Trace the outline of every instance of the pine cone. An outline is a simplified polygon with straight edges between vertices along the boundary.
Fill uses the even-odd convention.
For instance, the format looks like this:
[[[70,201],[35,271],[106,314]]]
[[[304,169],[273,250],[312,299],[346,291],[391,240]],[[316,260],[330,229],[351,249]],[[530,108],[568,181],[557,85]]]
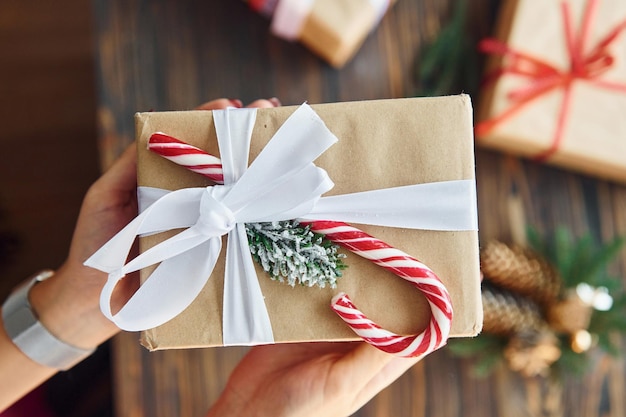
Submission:
[[[548,326],[541,314],[539,306],[533,301],[525,297],[520,296],[509,291],[497,288],[485,283],[482,289],[482,298],[484,315],[483,328],[483,332],[504,336],[510,336],[519,333],[532,331],[536,332],[547,328]]]
[[[510,246],[497,241],[491,241],[481,250],[481,268],[486,280],[508,290],[532,298],[544,308],[555,301],[560,293],[562,281],[555,269],[544,259],[532,251],[517,245]]]
[[[532,377],[540,375],[545,376],[549,371],[550,366],[560,357],[561,353],[557,337],[550,331],[546,330],[538,332],[526,332],[518,334],[511,339],[504,351],[504,355],[511,369],[518,372],[527,377]]]

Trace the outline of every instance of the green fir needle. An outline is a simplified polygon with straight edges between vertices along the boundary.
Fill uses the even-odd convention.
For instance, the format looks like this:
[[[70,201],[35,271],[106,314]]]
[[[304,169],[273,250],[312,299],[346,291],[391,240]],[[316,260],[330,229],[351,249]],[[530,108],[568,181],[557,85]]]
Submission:
[[[317,285],[323,289],[327,284],[332,288],[336,287],[337,279],[342,275],[341,271],[347,267],[343,262],[346,255],[338,252],[339,247],[325,238],[323,235],[312,232],[309,226],[300,224],[295,220],[285,221],[254,223],[246,224],[246,230],[253,259],[260,264],[265,271],[270,274],[271,278],[280,282],[284,282],[292,286],[299,285],[310,287]]]

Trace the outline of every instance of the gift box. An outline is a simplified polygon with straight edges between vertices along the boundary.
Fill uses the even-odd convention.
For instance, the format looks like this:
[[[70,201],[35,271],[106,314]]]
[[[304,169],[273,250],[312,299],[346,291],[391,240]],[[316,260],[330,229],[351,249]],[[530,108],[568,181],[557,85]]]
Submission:
[[[394,1],[390,0],[249,0],[250,7],[264,15],[272,18],[271,30],[273,34],[289,41],[299,41],[333,66],[339,68],[352,58],[368,35],[378,24],[383,15]]]
[[[487,74],[479,108],[476,132],[478,144],[613,180],[626,181],[626,120],[622,115],[626,102],[626,3],[620,0],[575,0],[540,2],[529,0],[511,0],[503,4],[496,39],[487,39],[479,45],[483,51],[490,54],[487,65]]]
[[[136,119],[138,150],[138,183],[141,188],[157,194],[152,201],[197,189],[203,193],[220,187],[207,188],[212,182],[196,172],[216,168],[193,159],[182,161],[179,154],[165,158],[147,148],[148,140],[166,134],[225,161],[231,160],[228,142],[236,149],[239,140],[223,141],[219,136],[229,134],[249,136],[250,167],[247,172],[256,180],[262,154],[286,153],[283,162],[269,162],[265,168],[282,170],[287,160],[298,159],[325,136],[335,143],[315,159],[315,168],[326,185],[330,178],[335,185],[313,204],[319,214],[298,216],[304,219],[333,217],[326,203],[339,201],[346,196],[365,196],[364,205],[375,207],[372,215],[353,207],[351,202],[341,203],[354,221],[350,225],[418,259],[437,275],[447,290],[454,311],[449,334],[456,337],[477,335],[482,324],[474,178],[472,111],[468,96],[369,101],[258,109],[249,118],[249,108],[221,111],[152,112],[137,114]],[[429,298],[412,283],[389,271],[402,270],[399,258],[388,258],[390,270],[366,258],[344,250],[346,268],[335,287],[291,286],[271,279],[259,264],[255,263],[256,276],[252,283],[233,289],[227,269],[243,269],[241,261],[228,261],[232,247],[218,251],[216,265],[201,284],[191,304],[168,322],[142,332],[142,343],[151,350],[245,344],[315,341],[338,341],[359,340],[359,336],[330,308],[331,300],[339,293],[347,293],[367,316],[384,328],[398,335],[413,335],[425,329],[432,338],[442,339],[440,328],[432,328],[434,311]],[[202,250],[167,267],[166,286],[145,301],[158,305],[139,307],[129,314],[139,320],[162,312],[178,292],[195,291],[186,282],[188,264],[196,258],[210,257],[209,252]],[[236,312],[258,301],[234,301],[248,296],[256,285],[268,316],[272,334],[270,341],[256,337],[255,320],[264,313]],[[178,230],[154,234],[160,226],[147,226],[151,233],[141,238],[140,247],[143,256],[168,240],[176,239]],[[147,223],[165,220],[171,223],[167,228],[177,228],[178,216],[185,216],[186,205],[174,211],[156,207],[156,203],[141,215],[152,209],[153,220],[139,220]],[[255,200],[265,198],[271,203],[290,199],[292,193],[259,192],[256,186],[246,186],[243,196]],[[234,343],[225,341],[226,334],[244,327],[252,334]],[[219,246],[234,245],[232,232],[212,242]],[[141,272],[143,288],[154,276],[153,268],[143,268]],[[111,241],[101,252],[117,251],[117,243]],[[396,209],[394,199],[401,200],[406,199],[404,210]],[[121,276],[116,265],[108,269],[113,278]],[[434,226],[403,225],[414,222],[433,222]],[[244,317],[238,325],[231,324],[231,315]],[[417,188],[426,190],[421,198],[412,195]],[[395,197],[370,192],[396,192]],[[211,220],[201,227],[217,227]],[[445,188],[462,184],[462,190]],[[224,185],[230,197],[236,192]],[[229,170],[223,169],[225,184]],[[140,226],[130,234],[142,233]],[[279,133],[285,141],[277,144]],[[421,288],[427,292],[431,283]],[[261,187],[267,180],[259,179]]]

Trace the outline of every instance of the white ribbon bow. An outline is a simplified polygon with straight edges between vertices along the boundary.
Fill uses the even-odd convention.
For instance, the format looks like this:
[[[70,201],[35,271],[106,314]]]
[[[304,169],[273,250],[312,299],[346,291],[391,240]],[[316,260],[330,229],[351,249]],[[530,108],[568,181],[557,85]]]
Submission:
[[[313,164],[314,160],[337,140],[311,108],[304,103],[290,116],[247,170],[249,146],[256,115],[256,109],[230,109],[213,112],[224,175],[224,185],[201,188],[188,188],[170,192],[152,189],[153,201],[143,212],[84,263],[108,273],[109,278],[101,293],[101,307],[103,314],[124,330],[134,331],[152,328],[171,320],[191,304],[209,279],[221,250],[221,236],[228,234],[224,288],[223,345],[273,343],[273,333],[250,253],[244,223],[286,220],[297,218],[312,220],[332,220],[395,227],[437,230],[477,230],[474,180],[464,180],[430,183],[321,198],[333,185],[326,172]],[[161,263],[122,309],[114,315],[111,311],[110,299],[117,282],[127,274],[157,263]],[[124,266],[125,261],[136,236],[180,228],[186,229],[143,253]]]

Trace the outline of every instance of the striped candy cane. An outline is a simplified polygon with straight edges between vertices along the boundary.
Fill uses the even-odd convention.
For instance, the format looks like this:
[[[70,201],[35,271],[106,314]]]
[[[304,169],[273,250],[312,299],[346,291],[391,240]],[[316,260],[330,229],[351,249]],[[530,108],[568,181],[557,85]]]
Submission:
[[[333,298],[330,306],[359,336],[372,345],[386,352],[402,357],[415,357],[425,355],[445,345],[449,334],[452,315],[451,301],[447,290],[432,270],[425,265],[409,255],[366,233],[343,222],[331,221],[315,221],[309,223],[312,231],[322,234],[331,241],[344,247],[352,252],[369,260],[383,268],[408,281],[425,295],[431,309],[431,317],[428,327],[419,335],[403,336],[389,332],[373,322],[357,309],[346,294],[340,294]]]
[[[346,248],[352,252],[369,260],[409,282],[425,296],[431,310],[431,318],[426,330],[416,335],[398,335],[384,329],[369,319],[353,304],[347,294],[340,293],[331,300],[331,307],[346,324],[365,341],[383,351],[401,357],[421,357],[445,345],[449,334],[452,317],[452,306],[448,292],[434,272],[421,262],[405,253],[366,233],[343,222],[329,221],[301,222],[310,225],[312,231],[325,235],[329,240]],[[217,183],[223,183],[223,175],[220,159],[170,136],[160,133],[154,133],[149,140],[148,148],[172,161],[204,176]]]
[[[223,184],[223,174],[221,160],[196,147],[188,144],[168,135],[159,132],[151,135],[148,144],[148,149],[179,165],[208,178],[212,181],[219,184]]]

